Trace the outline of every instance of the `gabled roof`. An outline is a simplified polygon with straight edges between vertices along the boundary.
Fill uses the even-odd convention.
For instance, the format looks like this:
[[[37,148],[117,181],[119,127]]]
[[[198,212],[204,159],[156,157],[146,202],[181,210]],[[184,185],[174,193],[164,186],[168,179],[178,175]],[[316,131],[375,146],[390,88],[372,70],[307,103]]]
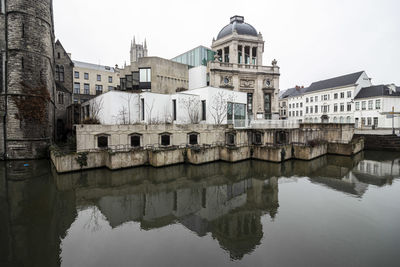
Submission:
[[[355,99],[367,98],[381,96],[387,96],[400,97],[400,87],[396,87],[396,92],[392,92],[392,94],[390,94],[390,89],[388,86],[384,85],[375,85],[377,86],[373,86],[362,88],[356,96]]]
[[[115,72],[115,68],[101,65],[89,63],[85,62],[77,61],[74,60],[73,62],[76,68],[77,67],[83,68],[96,70],[108,72]]]
[[[301,95],[306,92],[307,88],[303,88],[297,87],[299,88],[290,88],[282,92],[282,94],[280,96],[281,99],[297,96]]]
[[[363,71],[345,75],[316,82],[312,83],[308,88],[306,92],[310,92],[322,90],[332,88],[339,87],[356,84],[361,75],[365,72]]]

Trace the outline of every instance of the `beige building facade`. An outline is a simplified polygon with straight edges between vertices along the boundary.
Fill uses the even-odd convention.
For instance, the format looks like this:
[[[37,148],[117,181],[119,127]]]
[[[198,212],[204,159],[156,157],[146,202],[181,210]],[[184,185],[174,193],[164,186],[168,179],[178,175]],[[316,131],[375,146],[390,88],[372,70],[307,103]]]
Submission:
[[[251,25],[244,22],[244,17],[240,16],[235,16],[230,18],[230,23],[222,29],[218,35],[216,40],[214,39],[211,47],[216,53],[214,61],[208,63],[209,81],[211,86],[231,89],[237,91],[246,92],[248,96],[247,110],[250,118],[255,119],[279,119],[279,111],[278,100],[280,69],[277,65],[277,60],[272,60],[272,66],[263,66],[264,39],[261,33],[257,33],[256,29]]]
[[[82,103],[98,95],[115,89],[119,86],[120,78],[119,69],[117,68],[89,63],[78,61],[73,61],[74,65],[73,74],[73,104]]]

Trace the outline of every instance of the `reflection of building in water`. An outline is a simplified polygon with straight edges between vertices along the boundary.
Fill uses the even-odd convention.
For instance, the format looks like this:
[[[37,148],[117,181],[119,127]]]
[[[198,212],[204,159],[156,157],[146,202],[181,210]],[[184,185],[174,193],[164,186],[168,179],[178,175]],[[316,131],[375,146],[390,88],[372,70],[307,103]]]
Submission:
[[[0,168],[0,265],[5,266],[60,266],[60,260],[59,256],[61,239],[65,237],[67,230],[74,220],[77,213],[76,210],[75,201],[73,192],[57,192],[50,176],[50,167],[48,161],[31,161],[25,166],[26,162],[1,162]]]
[[[214,177],[214,180],[199,181],[185,180],[187,181],[177,180],[166,184],[144,184],[123,188],[111,188],[104,191],[92,189],[93,193],[84,189],[77,189],[77,202],[84,206],[95,204],[113,228],[118,227],[123,224],[130,221],[140,222],[141,228],[147,230],[161,227],[178,222],[197,234],[203,236],[210,232],[219,242],[222,247],[230,252],[231,258],[241,258],[245,254],[251,252],[259,244],[263,235],[261,221],[261,217],[268,212],[272,218],[277,214],[278,204],[278,188],[277,179],[273,178],[264,181],[251,178],[233,182],[229,182],[226,178]]]

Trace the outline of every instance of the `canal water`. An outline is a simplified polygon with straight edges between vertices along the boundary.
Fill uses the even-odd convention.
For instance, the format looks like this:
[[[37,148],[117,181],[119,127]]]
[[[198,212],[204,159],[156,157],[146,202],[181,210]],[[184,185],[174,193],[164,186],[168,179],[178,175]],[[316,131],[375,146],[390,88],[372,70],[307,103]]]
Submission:
[[[111,172],[103,169],[60,175],[56,174],[48,161],[16,162],[0,163],[0,266],[400,266],[400,153],[367,152],[352,157],[324,156],[309,162],[293,160],[278,164],[250,160],[234,164],[221,162],[198,166],[180,165],[162,168],[143,167]]]

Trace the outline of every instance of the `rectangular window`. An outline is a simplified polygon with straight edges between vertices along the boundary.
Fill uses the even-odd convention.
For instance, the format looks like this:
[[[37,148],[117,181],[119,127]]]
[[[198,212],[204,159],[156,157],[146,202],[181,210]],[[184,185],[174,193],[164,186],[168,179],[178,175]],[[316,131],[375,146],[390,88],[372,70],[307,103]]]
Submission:
[[[362,110],[366,110],[366,101],[362,101]]]
[[[74,78],[79,79],[79,75],[80,76],[78,71],[75,71],[74,74]]]
[[[103,85],[95,85],[96,93],[96,95],[102,94],[103,90]]]
[[[362,126],[365,126],[365,123],[366,121],[364,117],[363,118],[362,116],[361,121]]]
[[[344,103],[340,103],[340,111],[343,112],[344,112]],[[343,94],[344,94],[344,93],[343,92]]]
[[[264,96],[264,109],[265,119],[271,119],[271,94],[269,93],[265,93]]]
[[[315,102],[319,101],[318,100],[318,96],[315,96]]]
[[[345,93],[343,92],[340,93],[340,98],[343,99],[345,95]]]
[[[310,110],[311,115],[313,112],[313,107],[311,105]]]
[[[299,103],[296,103],[296,108],[300,107],[299,106]]]
[[[206,119],[206,100],[202,100],[201,102],[202,106],[202,120],[205,121]]]
[[[375,101],[375,107],[376,109],[380,109],[381,107],[381,99],[380,101],[379,99]]]
[[[173,112],[173,121],[176,121],[177,117],[176,111],[177,113],[176,106],[176,100],[174,100],[176,99],[172,100],[172,104],[173,108],[172,106]]]
[[[347,111],[351,111],[351,102],[348,102],[347,105]]]
[[[108,82],[111,83],[113,82],[113,77],[111,76],[108,77]]]
[[[142,97],[141,102],[141,119],[142,121],[145,120],[145,101]]]
[[[373,100],[369,100],[368,103],[368,109],[371,110],[373,109]]]
[[[296,112],[296,117],[300,116],[299,115],[299,112],[297,110]]]
[[[247,105],[248,113],[251,114],[253,113],[253,104],[252,106],[253,100],[253,93],[247,93]],[[284,103],[285,105],[285,102]]]
[[[85,80],[89,80],[89,73],[84,73],[84,78]]]
[[[301,109],[303,107],[303,103],[301,101],[300,105]]]
[[[309,112],[309,107],[307,105],[305,112],[307,115]]]
[[[141,83],[146,82],[151,82],[151,69],[149,68],[143,68],[145,69],[140,69],[139,72],[139,80]]]
[[[309,102],[309,98],[307,96],[306,101],[307,104]]]
[[[351,91],[347,91],[347,98],[351,98],[352,94],[352,92]]]
[[[356,111],[360,110],[360,102],[356,102],[355,105],[355,109]]]
[[[80,83],[74,83],[74,94],[80,94]]]
[[[84,87],[84,94],[85,94],[89,95],[90,93],[90,84],[86,84],[85,82]]]
[[[332,111],[337,112],[338,110],[338,105],[336,102],[334,105],[334,110]]]
[[[372,118],[370,117],[367,118],[368,126],[371,126],[372,124]]]
[[[318,105],[315,105],[315,111],[313,112],[318,113]]]
[[[378,124],[378,117],[374,117],[373,120],[374,120],[374,124],[377,128]]]
[[[310,102],[313,102],[313,97],[310,97]]]
[[[101,81],[101,75],[97,75],[97,81]]]
[[[334,99],[338,99],[338,93],[334,93]]]
[[[301,109],[300,114],[300,116],[303,116],[303,111]]]

